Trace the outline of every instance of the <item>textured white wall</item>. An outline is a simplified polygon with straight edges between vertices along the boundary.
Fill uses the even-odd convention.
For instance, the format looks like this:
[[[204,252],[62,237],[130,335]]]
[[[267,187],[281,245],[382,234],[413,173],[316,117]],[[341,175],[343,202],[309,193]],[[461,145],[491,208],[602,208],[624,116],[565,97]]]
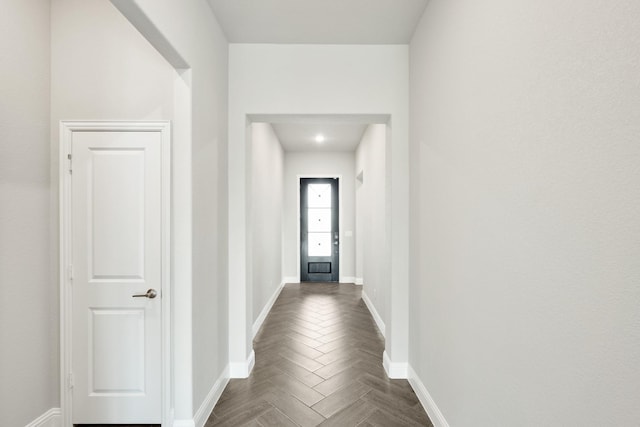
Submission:
[[[271,125],[266,123],[254,123],[252,127],[252,183],[251,218],[253,231],[252,236],[252,254],[253,322],[257,319],[271,297],[282,282],[283,236],[283,199],[284,153],[279,141]]]
[[[227,278],[228,253],[227,225],[227,148],[228,43],[216,19],[205,0],[112,0],[121,10],[132,11],[131,18],[141,24],[141,30],[171,59],[180,56],[180,61],[171,61],[177,67],[183,60],[191,71],[184,76],[192,98],[186,100],[188,126],[183,128],[187,143],[178,154],[174,152],[174,242],[176,246],[175,275],[174,311],[176,352],[175,359],[177,388],[176,397],[176,418],[188,422],[202,405],[217,380],[224,373],[228,363],[228,334],[229,298]],[[135,20],[138,9],[142,12],[145,19]],[[183,159],[185,152],[190,157]],[[147,19],[152,25],[144,24]]]
[[[59,120],[168,120],[172,118],[173,108],[173,83],[177,73],[111,3],[98,0],[54,0],[52,4],[52,127],[51,131],[54,144],[54,156],[57,160]],[[52,179],[58,180],[57,170]]]
[[[640,2],[623,0],[612,3],[597,1],[514,2],[508,0],[470,1],[431,1],[411,45],[411,144],[413,197],[412,248],[410,362],[451,426],[541,425],[630,426],[640,422],[640,233]]]
[[[171,120],[173,116],[173,90],[176,72],[111,3],[100,0],[56,0],[51,3],[51,41],[52,53],[51,76],[51,180],[53,184],[52,212],[52,234],[55,238],[55,244],[51,246],[54,277],[57,283],[58,271],[58,183],[59,177],[58,159],[59,141],[59,124],[61,120]],[[56,382],[58,382],[59,368],[55,367]]]
[[[344,152],[286,152],[285,157],[284,230],[284,277],[299,277],[299,213],[299,176],[312,177],[341,176],[342,225],[340,232],[342,262],[339,273],[340,277],[355,277],[355,239],[353,235],[355,231],[354,153]],[[345,231],[352,231],[352,236],[345,236]]]
[[[2,1],[0,17],[0,125],[0,410],[3,425],[19,426],[27,424],[52,407],[58,406],[57,323],[57,281],[51,272],[49,249],[52,244],[50,235],[49,126],[49,90],[50,44],[49,1],[38,0]]]
[[[246,141],[247,121],[252,115],[273,114],[347,115],[354,114],[390,115],[393,137],[387,147],[387,157],[391,199],[388,204],[392,230],[390,243],[391,253],[390,265],[393,293],[387,347],[392,359],[402,362],[407,360],[408,284],[408,221],[409,215],[408,188],[408,46],[258,45],[230,44],[229,56],[229,241],[230,253],[237,255],[237,259],[230,259],[229,270],[231,304],[234,308],[231,318],[232,335],[230,342],[232,363],[246,360],[251,348],[251,330],[247,314],[251,306],[246,297],[247,262],[245,258],[247,237],[246,192],[248,145]]]
[[[385,153],[386,141],[386,124],[371,124],[366,130],[356,152],[354,170],[357,175],[362,174],[362,182],[356,182],[356,221],[357,225],[356,244],[358,255],[361,260],[361,273],[359,277],[363,279],[363,289],[376,308],[385,325],[388,320],[388,307],[391,294],[391,289],[388,278],[389,273],[385,263],[389,255],[388,251],[386,213],[386,157]]]

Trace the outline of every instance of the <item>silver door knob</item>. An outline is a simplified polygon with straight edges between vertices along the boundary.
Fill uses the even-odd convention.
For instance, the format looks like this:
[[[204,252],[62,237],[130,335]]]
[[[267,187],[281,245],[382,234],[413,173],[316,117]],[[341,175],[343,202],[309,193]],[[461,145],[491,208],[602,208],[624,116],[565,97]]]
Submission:
[[[135,298],[138,297],[145,297],[151,299],[155,298],[157,295],[157,291],[153,289],[148,289],[146,293],[144,294],[136,294],[131,296]]]

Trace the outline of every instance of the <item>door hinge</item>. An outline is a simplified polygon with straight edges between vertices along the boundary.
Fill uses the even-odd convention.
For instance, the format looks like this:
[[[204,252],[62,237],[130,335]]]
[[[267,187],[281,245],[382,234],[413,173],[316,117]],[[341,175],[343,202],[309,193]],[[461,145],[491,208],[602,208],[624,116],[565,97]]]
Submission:
[[[68,376],[68,388],[71,389],[74,387],[74,380],[73,373],[69,373]]]
[[[71,282],[73,281],[73,267],[72,265],[68,265],[67,269],[67,273],[68,281]]]
[[[69,172],[71,175],[72,171],[72,155],[70,154],[68,154],[67,157],[69,161]]]

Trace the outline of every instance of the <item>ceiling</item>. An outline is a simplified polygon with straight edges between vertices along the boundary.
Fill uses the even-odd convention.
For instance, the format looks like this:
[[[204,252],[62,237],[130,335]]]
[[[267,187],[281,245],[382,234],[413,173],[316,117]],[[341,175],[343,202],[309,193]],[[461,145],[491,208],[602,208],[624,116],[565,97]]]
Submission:
[[[368,124],[354,123],[273,123],[272,126],[285,152],[316,151],[343,151],[350,152],[355,151]],[[317,135],[323,135],[324,141],[320,143],[315,140]]]
[[[355,115],[351,114],[323,115],[288,115],[273,114],[269,115],[249,115],[250,121],[256,123],[270,123],[274,130],[285,152],[351,152],[355,151],[360,142],[363,135],[368,126],[375,123],[381,124],[388,123],[390,117],[386,115],[375,114]],[[320,133],[324,138],[323,143],[317,143],[316,138]]]
[[[429,0],[208,0],[230,43],[299,44],[408,44]],[[354,151],[369,123],[386,122],[384,118],[374,117],[366,118],[306,117],[276,118],[257,120],[271,123],[285,151]],[[326,140],[320,145],[314,140],[317,134],[323,134]]]
[[[429,0],[208,0],[230,43],[314,44],[408,44],[419,20]]]

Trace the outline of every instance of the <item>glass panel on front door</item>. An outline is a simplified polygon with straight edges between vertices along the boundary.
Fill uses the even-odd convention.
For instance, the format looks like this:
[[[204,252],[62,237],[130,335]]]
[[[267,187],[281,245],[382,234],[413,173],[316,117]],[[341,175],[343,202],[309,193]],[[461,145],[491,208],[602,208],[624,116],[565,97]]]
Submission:
[[[307,213],[308,217],[307,227],[308,237],[308,256],[331,256],[331,231],[332,227],[331,218],[332,214],[331,210],[332,206],[331,199],[331,184],[310,184],[308,187]]]
[[[308,184],[308,197],[307,206],[310,208],[331,208],[331,184]]]
[[[331,256],[331,233],[308,233],[308,256]]]

